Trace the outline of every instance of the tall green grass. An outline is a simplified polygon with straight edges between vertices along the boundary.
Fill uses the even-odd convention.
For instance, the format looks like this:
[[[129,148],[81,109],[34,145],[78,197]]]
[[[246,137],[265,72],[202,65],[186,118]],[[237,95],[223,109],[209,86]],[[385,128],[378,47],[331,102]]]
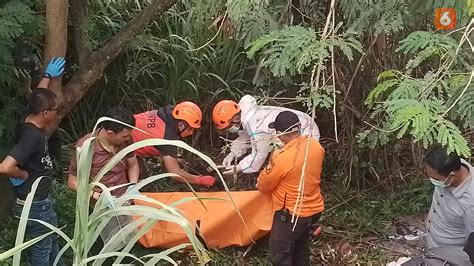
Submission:
[[[94,265],[102,265],[107,258],[115,258],[114,263],[119,264],[126,258],[130,258],[136,262],[145,265],[154,265],[158,262],[164,260],[173,264],[178,264],[168,255],[178,250],[189,246],[193,248],[199,263],[204,264],[211,260],[209,254],[193,230],[193,226],[176,206],[190,201],[199,200],[202,204],[204,200],[230,200],[233,204],[245,225],[245,223],[230,194],[228,199],[220,199],[200,198],[188,183],[190,188],[194,193],[194,197],[185,198],[168,205],[143,195],[136,193],[141,187],[176,174],[161,174],[149,177],[141,181],[132,189],[118,198],[112,197],[112,190],[131,184],[110,187],[106,187],[100,182],[104,175],[109,171],[129,153],[144,146],[157,145],[175,145],[198,156],[216,170],[227,192],[229,191],[222,176],[211,158],[180,141],[171,141],[160,139],[149,139],[135,143],[123,149],[114,156],[92,180],[90,176],[94,146],[98,139],[94,137],[89,137],[80,148],[76,149],[77,166],[77,179],[78,183],[75,211],[75,224],[73,237],[71,238],[59,228],[42,221],[35,220],[52,230],[46,234],[25,242],[24,238],[29,212],[40,178],[33,183],[32,190],[28,195],[21,215],[17,233],[15,247],[0,254],[0,262],[13,256],[13,265],[20,265],[22,251],[46,237],[54,233],[59,235],[66,242],[55,261],[56,265],[62,255],[70,248],[73,252],[73,265],[86,265],[90,263]],[[129,252],[140,238],[159,221],[164,221],[178,224],[188,237],[189,242],[155,254],[148,254],[138,258]],[[111,220],[123,215],[135,217],[134,221],[124,226],[118,230],[117,234],[104,243],[103,247],[97,255],[90,256],[91,248],[107,225]],[[103,191],[90,214],[91,196],[95,187],[99,187]],[[140,200],[160,206],[160,208],[127,204],[133,200]],[[106,120],[118,121],[108,118],[100,118],[92,131],[95,132],[98,124]],[[124,246],[124,239],[128,240]]]
[[[103,76],[73,111],[68,116],[64,126],[70,132],[71,140],[78,139],[88,131],[93,125],[93,121],[103,115],[102,111],[118,105],[129,107],[135,113],[153,109],[185,100],[192,100],[201,106],[205,118],[203,131],[209,130],[208,123],[212,107],[218,100],[226,98],[238,99],[244,92],[254,89],[251,82],[256,66],[255,61],[248,58],[240,42],[220,35],[207,45],[203,47],[217,31],[213,28],[193,26],[197,18],[190,7],[191,3],[184,1],[171,9],[163,16],[149,26],[145,33],[138,36],[127,48],[106,70]],[[108,24],[100,20],[94,22],[98,34],[105,29],[113,28],[117,23]],[[113,22],[120,17],[116,10],[111,10],[105,15],[106,10],[101,9],[101,16],[109,15]],[[94,36],[95,29],[91,38],[104,38],[99,36]]]

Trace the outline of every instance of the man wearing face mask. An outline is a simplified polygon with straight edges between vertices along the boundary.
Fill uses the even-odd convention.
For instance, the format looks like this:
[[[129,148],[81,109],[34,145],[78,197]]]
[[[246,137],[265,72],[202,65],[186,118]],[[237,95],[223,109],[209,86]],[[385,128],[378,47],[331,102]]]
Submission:
[[[309,115],[299,111],[281,107],[273,106],[265,106],[257,105],[256,99],[250,95],[246,95],[241,98],[238,104],[231,100],[222,100],[214,107],[212,115],[213,121],[217,129],[221,131],[226,131],[233,134],[237,133],[239,137],[231,143],[230,153],[225,158],[222,163],[226,168],[224,174],[243,173],[249,174],[258,172],[272,149],[272,143],[282,146],[280,141],[275,137],[275,130],[268,127],[269,124],[274,121],[278,114],[284,111],[290,111],[296,114],[301,122],[301,135],[314,137],[319,142],[320,135],[318,126]],[[245,157],[235,166],[232,165],[246,153],[250,147],[252,151],[249,155]]]
[[[432,203],[426,222],[427,231],[426,244],[426,248],[449,247],[464,247],[466,241],[470,233],[474,231],[474,191],[473,168],[468,162],[462,159],[454,153],[448,154],[444,148],[438,146],[431,149],[424,158],[424,172],[428,176],[435,187]]]
[[[263,193],[270,193],[272,198],[274,214],[269,241],[269,261],[274,265],[310,265],[310,233],[315,227],[324,209],[324,201],[321,191],[321,176],[325,151],[318,141],[311,137],[301,135],[299,117],[291,111],[282,111],[268,126],[276,131],[279,139],[284,143],[283,147],[273,153],[267,166],[260,173],[257,180],[257,189]],[[296,220],[291,219],[293,215],[300,218]]]
[[[175,106],[169,106],[150,111],[145,112],[134,115],[136,122],[135,126],[147,133],[134,129],[132,133],[132,137],[134,142],[145,140],[145,139],[158,138],[169,140],[179,140],[191,136],[195,129],[201,128],[202,117],[202,113],[199,107],[194,103],[186,101],[180,103]],[[191,174],[181,168],[178,161],[177,147],[170,145],[161,145],[159,146],[149,146],[138,149],[134,152],[140,157],[149,158],[157,156],[162,156],[164,165],[167,171],[178,175],[183,178],[173,178],[177,181],[182,182],[185,180],[191,184],[210,186],[214,185],[216,179],[212,176],[200,176]]]

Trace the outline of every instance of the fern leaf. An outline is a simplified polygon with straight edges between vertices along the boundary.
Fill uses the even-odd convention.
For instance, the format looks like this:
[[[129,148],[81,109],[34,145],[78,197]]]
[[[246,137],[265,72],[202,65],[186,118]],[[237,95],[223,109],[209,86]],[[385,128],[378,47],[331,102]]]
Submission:
[[[457,41],[449,36],[442,34],[432,32],[422,31],[416,31],[409,34],[406,38],[399,42],[400,46],[396,50],[396,52],[401,52],[405,54],[412,53],[416,53],[424,49],[431,48],[436,48],[441,47],[446,50],[455,50],[457,47]]]
[[[370,92],[365,101],[365,104],[369,106],[369,108],[372,108],[373,104],[378,100],[379,96],[383,93],[388,92],[401,82],[397,79],[387,79],[380,83]]]
[[[388,100],[401,99],[416,99],[421,89],[427,86],[427,82],[424,82],[423,80],[406,78],[402,80],[396,85],[398,85],[390,94],[387,98]]]
[[[419,52],[415,57],[415,58],[409,60],[407,63],[405,68],[408,70],[412,70],[420,65],[428,59],[435,55],[437,55],[441,56],[440,50],[434,47],[427,47],[427,48]]]
[[[263,49],[263,48],[271,43],[276,40],[274,36],[271,34],[260,37],[251,44],[250,48],[247,52],[248,57],[250,58],[254,58],[256,53]]]
[[[437,129],[438,133],[437,140],[438,143],[447,148],[448,152],[456,152],[459,156],[469,157],[471,153],[467,140],[463,137],[461,132],[451,121],[441,118],[437,121]]]
[[[298,73],[302,73],[305,69],[316,62],[320,64],[320,68],[324,64],[326,59],[329,58],[330,55],[326,45],[324,43],[317,41],[315,41],[310,45],[304,48],[298,60],[296,65],[297,71]]]
[[[277,23],[267,11],[267,5],[265,2],[256,0],[241,0],[237,1],[227,0],[226,4],[228,15],[235,27],[239,38],[244,40],[245,46],[249,46],[254,40],[274,30],[278,27]]]
[[[401,139],[407,131],[410,125],[410,123],[404,123],[397,134],[397,136],[395,136],[399,139]]]
[[[389,79],[396,78],[398,72],[394,70],[388,70],[381,72],[377,77],[377,82],[380,82],[386,79]]]
[[[451,111],[452,116],[460,120],[463,127],[467,129],[470,128],[474,128],[474,84],[470,84],[464,94],[461,96],[461,94],[467,84],[459,84],[458,88],[453,94],[450,99],[446,104],[450,106],[455,104]],[[458,99],[460,100],[456,103],[454,101]]]
[[[319,64],[322,68],[324,63],[330,55],[330,49],[339,48],[351,61],[353,58],[353,50],[358,51],[362,51],[362,47],[360,43],[354,39],[349,37],[347,39],[339,38],[329,38],[323,41],[318,40],[318,36],[313,29],[300,26],[289,26],[282,29],[272,31],[266,35],[259,38],[250,44],[247,55],[252,58],[259,52],[264,55],[264,66],[268,67],[274,75],[280,77],[288,74],[293,75],[297,73],[302,73],[309,65]]]

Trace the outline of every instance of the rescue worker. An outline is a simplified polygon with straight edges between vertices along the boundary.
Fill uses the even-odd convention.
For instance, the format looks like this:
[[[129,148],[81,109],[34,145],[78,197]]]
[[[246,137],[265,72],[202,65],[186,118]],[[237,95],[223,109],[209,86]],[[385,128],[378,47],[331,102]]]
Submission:
[[[269,240],[270,262],[275,265],[310,265],[310,255],[309,244],[310,236],[324,209],[324,202],[320,186],[322,169],[325,151],[316,138],[300,135],[300,122],[298,116],[290,111],[283,111],[278,114],[274,121],[267,126],[272,129],[276,130],[278,137],[284,144],[282,148],[274,152],[267,166],[260,173],[257,179],[257,189],[263,193],[271,193],[273,204],[274,216]],[[306,165],[305,169],[303,174],[303,166]]]
[[[319,128],[309,115],[299,111],[281,107],[271,106],[263,106],[257,105],[256,99],[252,96],[244,95],[238,104],[231,100],[223,100],[216,104],[213,110],[212,117],[216,128],[220,131],[225,130],[230,133],[236,133],[239,135],[237,139],[233,141],[230,148],[230,152],[225,158],[221,164],[227,168],[224,174],[240,173],[240,172],[248,174],[258,172],[264,163],[274,144],[281,146],[281,142],[275,137],[275,130],[268,127],[269,123],[275,120],[276,116],[283,111],[290,111],[296,114],[301,122],[301,132],[303,136],[312,136],[318,141],[320,137]],[[252,149],[251,153],[244,158],[234,168],[233,164],[246,153],[249,148]]]
[[[152,138],[159,138],[169,140],[179,140],[191,136],[195,129],[201,128],[202,118],[202,113],[199,107],[194,103],[186,101],[180,103],[175,106],[168,106],[134,115],[136,122],[135,126],[140,129],[148,133],[148,134],[138,130],[133,130],[132,135],[133,141],[136,142]],[[148,146],[139,149],[134,152],[140,157],[147,158],[158,156],[162,156],[164,165],[167,171],[178,175],[183,178],[172,177],[177,181],[182,182],[185,180],[191,184],[196,184],[206,186],[213,186],[216,179],[212,176],[201,176],[191,174],[181,168],[178,159],[177,147],[170,145],[161,145],[159,146]]]

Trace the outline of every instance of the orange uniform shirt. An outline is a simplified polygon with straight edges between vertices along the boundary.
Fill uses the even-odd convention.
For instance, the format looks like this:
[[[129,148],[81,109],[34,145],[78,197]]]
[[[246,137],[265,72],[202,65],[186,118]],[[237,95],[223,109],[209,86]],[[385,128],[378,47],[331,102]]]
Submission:
[[[318,141],[310,137],[301,136],[288,143],[281,149],[274,152],[266,168],[262,170],[257,180],[257,188],[262,192],[270,192],[273,199],[273,208],[275,211],[280,210],[285,206],[292,214],[296,203],[301,176],[307,148],[308,147],[308,153],[306,167],[304,175],[303,203],[300,211],[295,213],[301,217],[308,217],[321,212],[324,210],[324,202],[320,187],[322,167],[324,158],[325,151]]]

